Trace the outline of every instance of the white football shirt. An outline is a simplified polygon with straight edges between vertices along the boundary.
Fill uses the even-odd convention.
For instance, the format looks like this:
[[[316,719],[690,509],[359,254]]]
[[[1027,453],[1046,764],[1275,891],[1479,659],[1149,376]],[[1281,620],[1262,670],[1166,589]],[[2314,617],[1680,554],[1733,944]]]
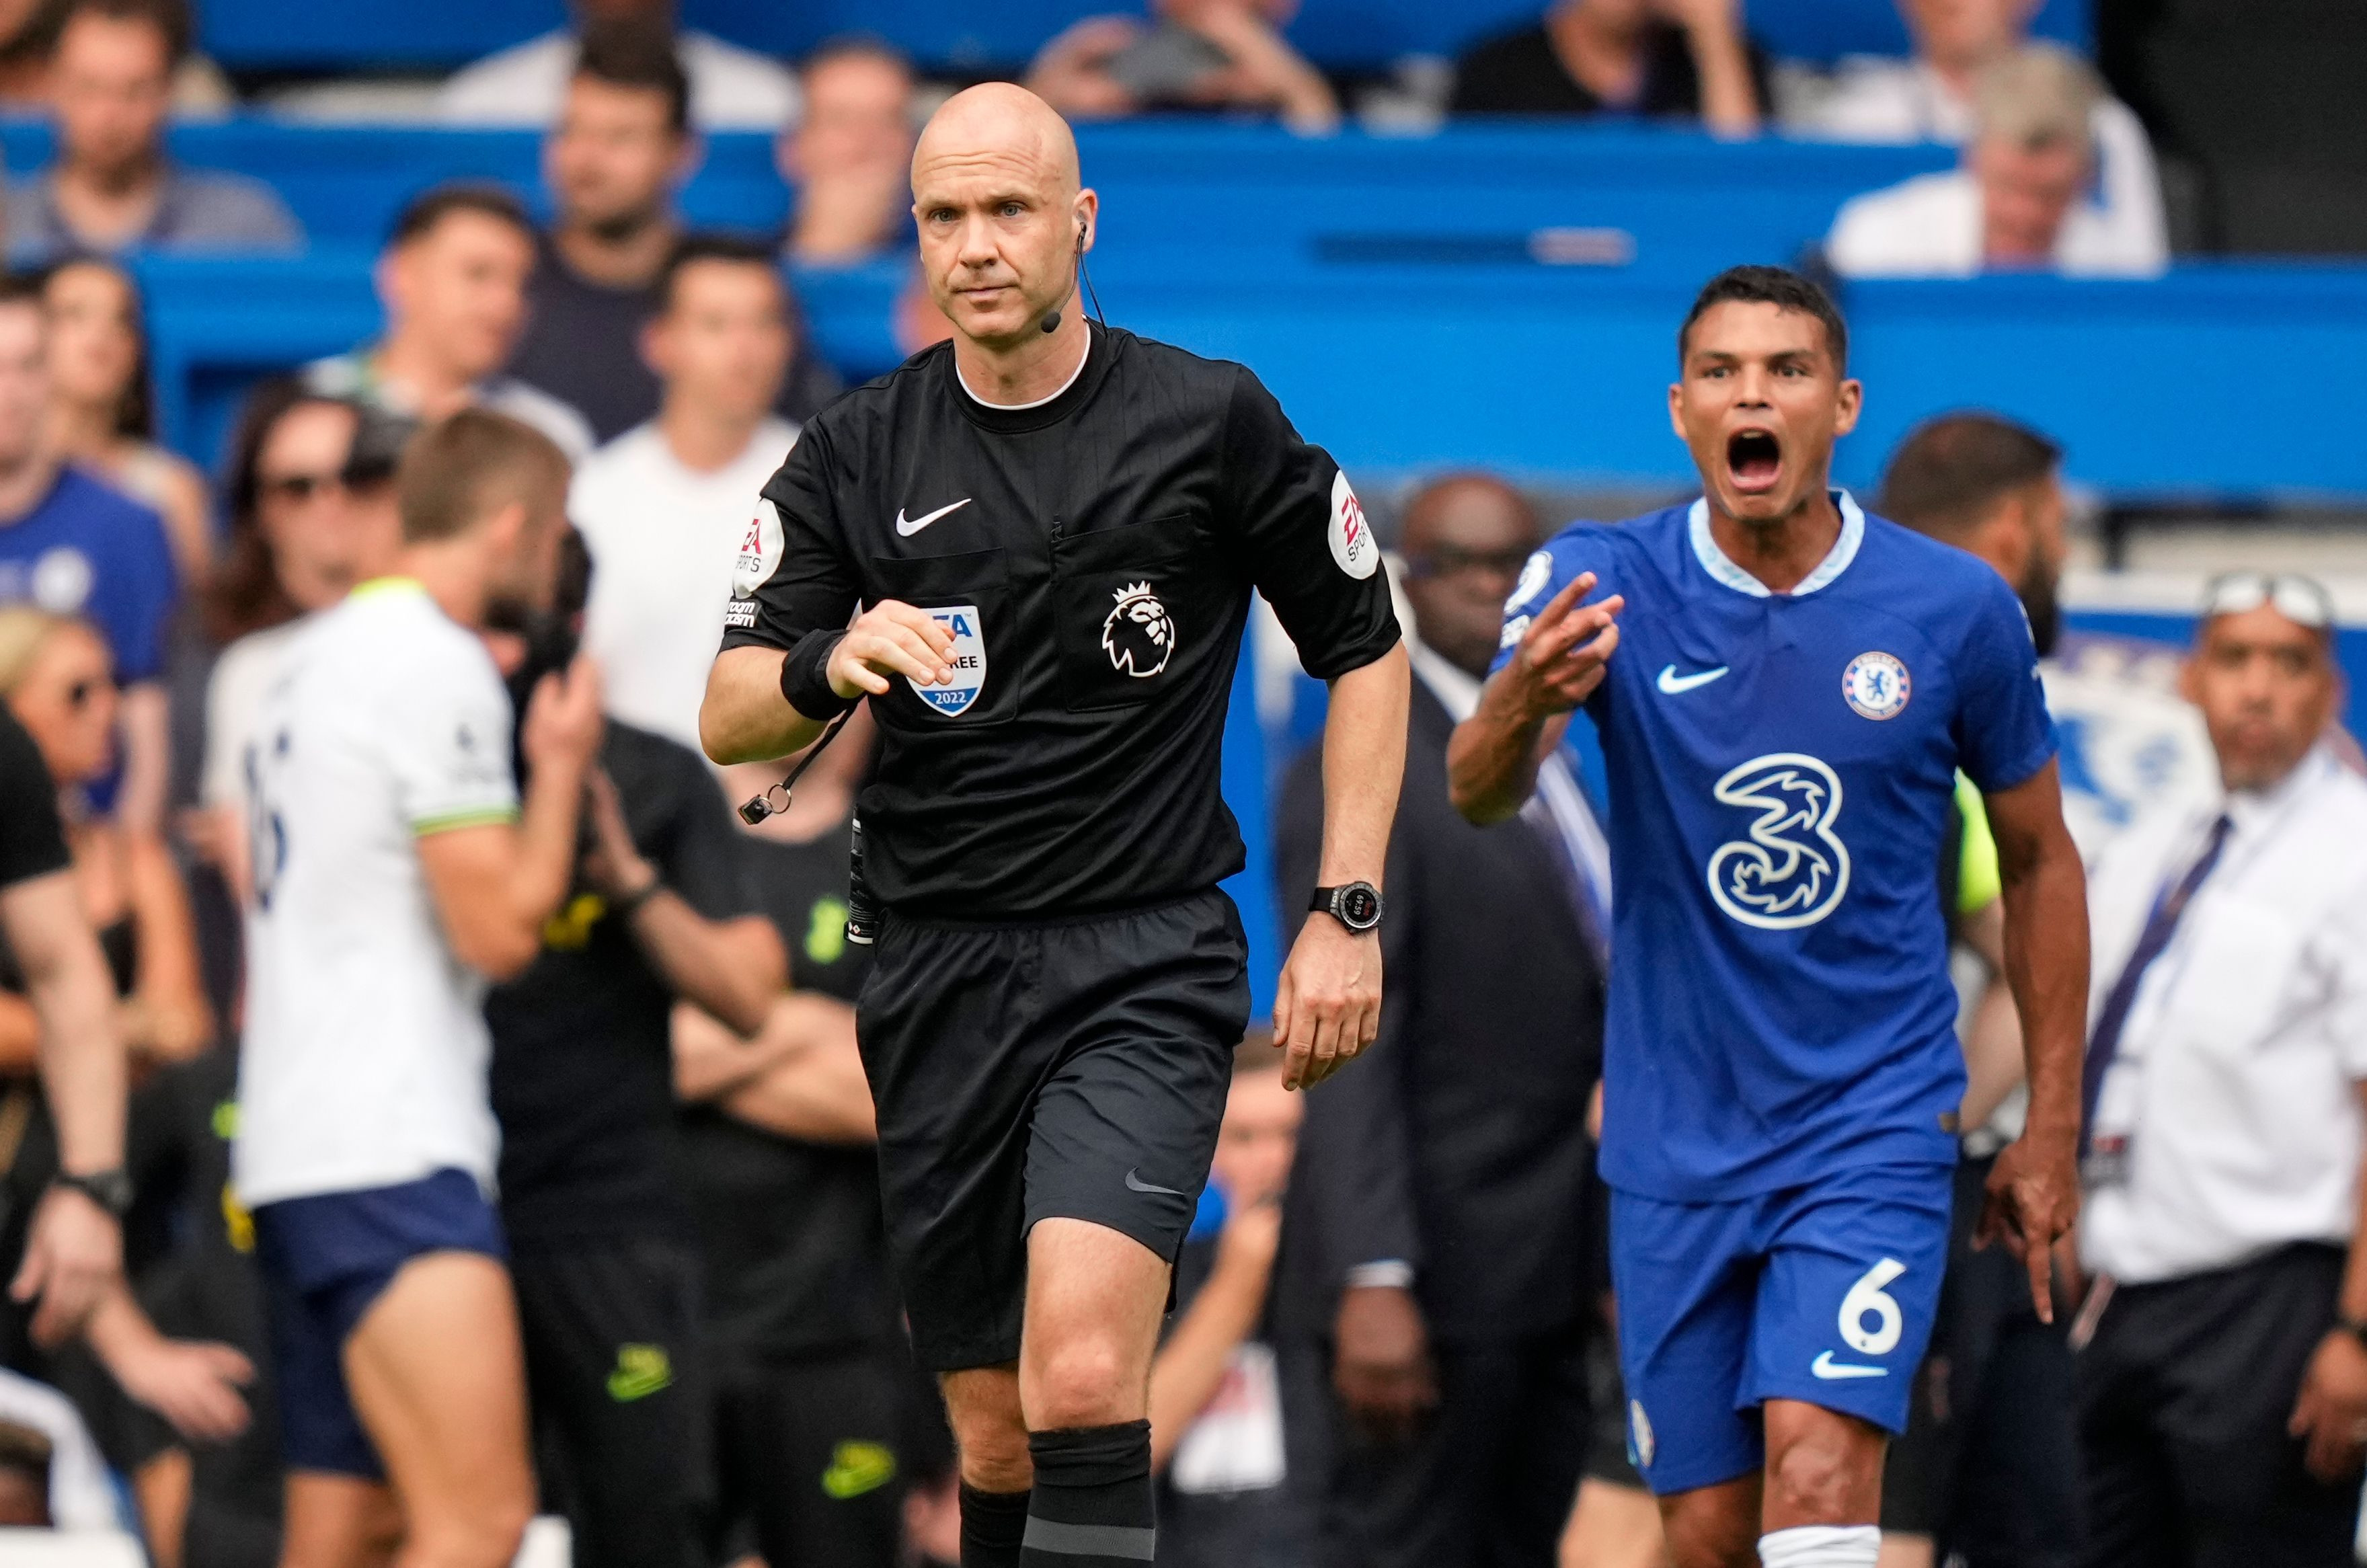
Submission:
[[[240,1199],[250,1207],[300,1196],[399,1185],[448,1168],[468,1171],[491,1190],[500,1140],[486,1086],[489,1037],[481,1009],[485,982],[450,953],[433,905],[414,841],[429,832],[515,818],[518,801],[511,763],[513,715],[506,691],[478,638],[445,615],[415,580],[376,579],[309,623],[285,650],[263,699],[245,768],[256,898],[247,916],[247,985],[233,1174]]]
[[[579,467],[571,491],[570,513],[593,558],[595,571],[585,620],[584,649],[600,662],[608,713],[698,750],[697,717],[708,673],[721,641],[723,608],[730,599],[734,562],[753,519],[759,494],[797,440],[797,426],[768,418],[733,461],[713,471],[694,470],[674,456],[656,424],[645,423],[617,438]]]

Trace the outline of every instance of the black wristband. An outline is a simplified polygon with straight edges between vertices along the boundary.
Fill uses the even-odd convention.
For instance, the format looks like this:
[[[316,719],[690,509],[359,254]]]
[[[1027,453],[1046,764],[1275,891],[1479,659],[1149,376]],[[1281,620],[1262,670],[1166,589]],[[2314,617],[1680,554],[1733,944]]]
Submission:
[[[845,633],[842,631],[810,633],[800,638],[784,660],[779,686],[790,706],[803,717],[824,722],[854,708],[861,697],[842,697],[831,687],[826,674],[830,659]]]

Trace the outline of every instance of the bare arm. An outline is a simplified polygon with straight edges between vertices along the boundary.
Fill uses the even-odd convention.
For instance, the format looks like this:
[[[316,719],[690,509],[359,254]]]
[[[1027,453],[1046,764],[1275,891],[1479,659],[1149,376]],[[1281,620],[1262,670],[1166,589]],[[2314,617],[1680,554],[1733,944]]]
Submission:
[[[123,768],[114,817],[124,828],[134,832],[160,833],[164,826],[170,772],[170,728],[168,697],[161,682],[151,680],[129,684],[122,693],[119,713]]]
[[[1761,112],[1737,0],[1661,0],[1662,8],[1684,29],[1699,83],[1700,118],[1704,128],[1722,137],[1746,137],[1755,134],[1761,127]]]
[[[429,889],[447,939],[459,960],[497,982],[514,977],[532,963],[541,945],[541,929],[569,891],[576,856],[576,836],[585,776],[602,730],[598,675],[587,660],[580,659],[565,678],[547,676],[529,703],[522,739],[532,771],[520,819],[429,832],[415,840]]]
[[[743,1040],[707,1015],[689,1006],[676,1007],[674,1035],[676,1092],[685,1100],[710,1100],[740,1120],[780,1135],[823,1143],[867,1144],[877,1137],[873,1104],[855,1039],[853,1009],[832,998],[796,992],[777,998],[762,1028],[753,1039]]]
[[[712,761],[723,763],[770,760],[801,750],[818,737],[832,716],[810,716],[791,705],[781,687],[785,654],[766,648],[724,649],[712,666],[698,720],[702,746]],[[953,644],[952,633],[925,612],[897,601],[884,601],[863,611],[835,641],[824,670],[829,687],[842,700],[889,693],[891,678],[901,675],[924,684],[950,682],[953,672],[946,661]]]
[[[1549,723],[1580,705],[1600,683],[1619,639],[1615,619],[1625,602],[1615,594],[1594,605],[1583,603],[1597,582],[1593,573],[1580,573],[1537,613],[1523,632],[1512,660],[1488,680],[1474,716],[1456,727],[1448,749],[1449,790],[1455,807],[1469,820],[1484,827],[1516,813],[1533,788]]]
[[[165,1418],[183,1437],[204,1442],[225,1442],[245,1430],[250,1414],[242,1389],[255,1379],[255,1370],[244,1355],[227,1344],[168,1339],[119,1281],[102,1302],[88,1325],[88,1343],[118,1383],[133,1400]]]
[[[2010,986],[2005,981],[2003,901],[1999,897],[1958,919],[1956,935],[1986,965],[1989,975],[1973,1006],[1965,1032],[1965,1053],[1967,1068],[1967,1089],[1959,1112],[1960,1126],[1968,1132],[1986,1123],[2014,1088],[2024,1080],[2022,1036]]]
[[[1330,886],[1360,880],[1380,886],[1404,769],[1410,666],[1401,642],[1379,658],[1334,680],[1323,743],[1324,817],[1319,885]],[[1369,1044],[1378,1032],[1383,964],[1376,932],[1354,933],[1329,916],[1314,916],[1303,923],[1280,976],[1274,1018],[1275,1043],[1288,1053],[1284,1079],[1290,1089],[1308,1088],[1329,1077]]]
[[[139,953],[135,997],[142,1024],[144,1051],[153,1059],[187,1061],[213,1039],[214,1024],[200,977],[194,921],[187,886],[162,837],[153,833],[125,834],[125,865]]]
[[[55,1128],[62,1170],[76,1174],[118,1170],[123,1163],[127,1064],[115,1023],[113,990],[104,958],[83,910],[73,873],[64,871],[0,887],[0,926],[18,960],[40,1028],[40,1066]],[[11,1293],[19,1302],[41,1298],[31,1329],[39,1342],[56,1345],[75,1331],[120,1276],[120,1233],[115,1220],[90,1199],[72,1189],[53,1188],[42,1198]]]
[[[1219,1238],[1214,1269],[1156,1355],[1151,1372],[1149,1404],[1154,1473],[1164,1470],[1185,1433],[1218,1392],[1235,1349],[1254,1332],[1263,1310],[1281,1224],[1279,1201],[1271,1200],[1240,1210],[1229,1217]]]
[[[676,996],[697,1004],[744,1033],[757,1031],[787,979],[787,957],[771,922],[757,915],[720,920],[708,919],[677,892],[663,886],[658,869],[637,851],[612,780],[597,767],[588,776],[587,801],[595,846],[584,863],[588,878],[610,899],[629,905],[631,930],[638,945]]]
[[[2310,1361],[2288,1427],[2292,1435],[2306,1439],[2305,1462],[2311,1472],[2329,1483],[2357,1477],[2362,1455],[2362,1436],[2367,1436],[2367,1348],[2347,1327],[2336,1326],[2325,1336]],[[2367,1168],[2362,1168],[2355,1205],[2353,1229],[2338,1303],[2338,1315],[2344,1324],[2367,1323]],[[2367,1114],[2367,1083],[2354,1083],[2353,1092]]]
[[[1999,1156],[1990,1177],[1979,1239],[2005,1241],[2029,1269],[2034,1304],[2043,1321],[2053,1322],[2049,1272],[2051,1249],[2076,1221],[2079,1198],[2076,1164],[2089,978],[2089,942],[2084,869],[2062,817],[2058,766],[2053,761],[2021,785],[1984,796],[1999,852],[2002,886],[2005,972],[2022,1023],[2030,1104],[2024,1134]]]

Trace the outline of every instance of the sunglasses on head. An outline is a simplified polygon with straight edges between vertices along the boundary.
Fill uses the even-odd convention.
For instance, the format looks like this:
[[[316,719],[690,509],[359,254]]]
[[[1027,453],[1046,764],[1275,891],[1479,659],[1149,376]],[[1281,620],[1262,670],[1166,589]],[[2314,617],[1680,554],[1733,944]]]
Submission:
[[[2204,593],[2204,617],[2245,614],[2269,604],[2296,625],[2315,630],[2331,626],[2336,613],[2329,592],[2315,580],[2299,574],[2239,570],[2221,574],[2212,580]]]

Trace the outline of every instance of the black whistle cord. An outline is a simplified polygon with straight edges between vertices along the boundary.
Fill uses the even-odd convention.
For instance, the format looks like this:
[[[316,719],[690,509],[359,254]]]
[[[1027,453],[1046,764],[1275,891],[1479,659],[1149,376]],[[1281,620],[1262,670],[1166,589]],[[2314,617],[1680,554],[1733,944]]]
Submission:
[[[855,709],[850,708],[834,718],[779,783],[742,803],[737,809],[742,820],[751,827],[757,826],[772,815],[786,811],[790,805],[795,784],[844,728]]]

